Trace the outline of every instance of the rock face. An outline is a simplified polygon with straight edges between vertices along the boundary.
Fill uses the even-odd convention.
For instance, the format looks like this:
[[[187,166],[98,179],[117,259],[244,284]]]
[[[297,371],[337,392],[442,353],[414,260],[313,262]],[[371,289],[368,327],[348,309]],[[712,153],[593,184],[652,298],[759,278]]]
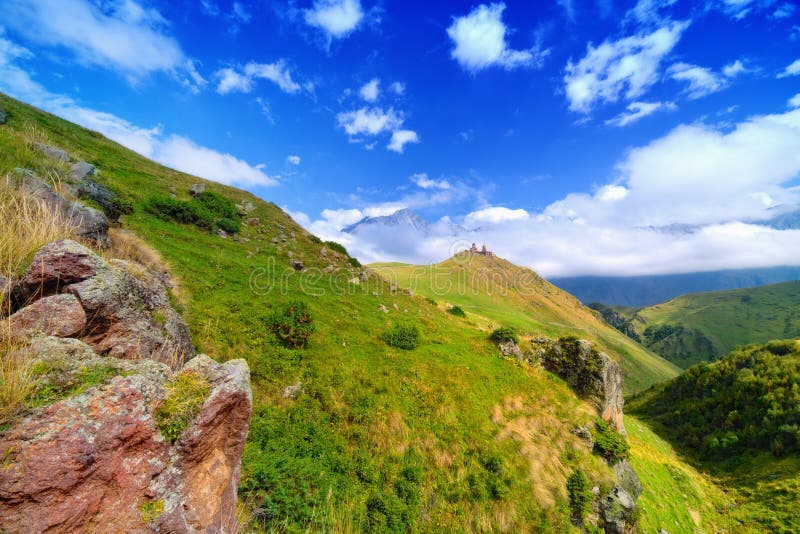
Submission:
[[[601,502],[601,507],[604,530],[605,534],[632,534],[636,532],[636,528],[634,519],[634,515],[636,504],[635,500],[621,486],[615,486],[608,494],[604,496]]]
[[[126,359],[150,358],[166,363],[175,368],[195,355],[187,325],[169,304],[169,296],[163,278],[127,262],[116,260],[108,263],[87,248],[73,241],[64,240],[48,244],[37,252],[15,291],[16,308],[12,320],[28,329],[64,337],[76,337],[88,343],[96,352]]]
[[[588,341],[571,338],[563,338],[541,351],[541,361],[544,368],[562,377],[579,395],[592,401],[600,411],[604,420],[621,434],[625,435],[623,416],[624,399],[622,392],[623,378],[620,367],[605,354],[597,352]]]
[[[104,213],[78,202],[71,202],[58,194],[46,183],[29,170],[21,169],[16,169],[14,175],[20,188],[28,194],[44,202],[54,210],[60,212],[62,216],[70,220],[75,227],[78,235],[91,241],[101,248],[105,248],[111,243],[108,236],[109,222]]]
[[[513,340],[498,343],[498,347],[502,355],[508,357],[513,357],[523,361],[524,355],[520,349]]]
[[[62,379],[90,367],[114,368],[118,375],[79,394],[40,409],[0,433],[0,457],[4,458],[0,475],[0,531],[11,533],[32,532],[236,532],[235,507],[241,457],[248,429],[252,403],[247,365],[242,359],[219,364],[202,355],[189,362],[180,373],[196,373],[209,383],[209,392],[197,414],[173,444],[163,438],[152,414],[169,393],[168,386],[175,376],[168,366],[151,360],[136,362],[98,356],[89,346],[75,339],[36,338],[27,350],[42,365],[53,370]]]

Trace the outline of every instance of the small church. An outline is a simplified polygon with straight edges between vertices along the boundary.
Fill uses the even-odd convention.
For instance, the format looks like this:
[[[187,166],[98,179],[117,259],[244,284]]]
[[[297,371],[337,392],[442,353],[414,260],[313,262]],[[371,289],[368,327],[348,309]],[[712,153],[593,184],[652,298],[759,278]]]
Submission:
[[[494,256],[494,253],[488,250],[486,245],[484,243],[480,251],[474,242],[469,250],[470,254],[478,254],[489,257]]]

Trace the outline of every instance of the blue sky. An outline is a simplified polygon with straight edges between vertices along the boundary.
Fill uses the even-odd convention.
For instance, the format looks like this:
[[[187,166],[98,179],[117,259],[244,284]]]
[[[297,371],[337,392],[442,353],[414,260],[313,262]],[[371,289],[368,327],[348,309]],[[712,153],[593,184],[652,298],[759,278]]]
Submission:
[[[552,276],[576,274],[647,274],[800,263],[800,230],[773,230],[757,222],[799,207],[800,188],[800,10],[793,0],[509,1],[504,3],[329,0],[280,1],[0,0],[0,90],[94,129],[157,161],[207,178],[242,187],[280,205],[314,233],[343,242],[364,260],[439,261],[467,241],[485,241],[501,255]],[[341,233],[341,228],[368,215],[383,215],[407,206],[434,223],[425,234]]]

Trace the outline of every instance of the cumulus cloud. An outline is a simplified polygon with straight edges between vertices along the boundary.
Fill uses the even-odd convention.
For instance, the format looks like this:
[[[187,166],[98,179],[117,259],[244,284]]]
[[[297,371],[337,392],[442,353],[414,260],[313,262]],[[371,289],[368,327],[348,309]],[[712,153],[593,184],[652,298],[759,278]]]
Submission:
[[[393,132],[389,143],[386,147],[390,150],[399,153],[403,153],[405,145],[411,143],[418,143],[420,142],[418,134],[413,130],[397,130]]]
[[[668,68],[668,73],[672,79],[688,83],[685,92],[689,99],[698,99],[727,88],[727,81],[709,69],[695,65],[684,63],[677,63]]]
[[[140,127],[112,114],[82,106],[70,97],[52,93],[36,81],[20,66],[19,62],[31,57],[31,53],[6,39],[0,33],[0,90],[24,101],[90,129],[94,130],[148,158],[182,171],[223,183],[247,187],[276,185],[278,181],[265,173],[260,165],[253,166],[235,156],[198,145],[186,137],[165,134],[161,126],[149,128]]]
[[[404,94],[405,92],[405,84],[400,82],[395,81],[389,86],[389,90],[396,95],[400,96]]]
[[[782,72],[778,74],[777,78],[782,78],[800,75],[800,59],[793,62],[785,68]]]
[[[732,78],[744,73],[748,70],[744,65],[741,60],[735,60],[735,61],[727,65],[723,68],[723,74],[727,77]]]
[[[781,19],[788,18],[792,16],[796,10],[796,5],[792,3],[786,2],[779,5],[776,9],[772,14],[772,18]]]
[[[375,102],[378,98],[380,92],[378,79],[373,79],[359,89],[359,94],[362,99],[368,102]]]
[[[426,173],[416,173],[409,178],[414,184],[423,189],[437,189],[446,190],[451,188],[451,184],[446,180],[437,180],[429,178]]]
[[[365,16],[359,0],[315,0],[312,8],[304,11],[304,19],[307,24],[323,31],[329,39],[339,39],[344,38],[358,28]]]
[[[650,115],[659,111],[672,111],[678,108],[673,102],[633,102],[625,108],[627,109],[615,117],[605,121],[605,124],[619,127],[623,127],[638,121]]]
[[[494,66],[499,66],[508,70],[524,67],[533,68],[540,67],[549,52],[536,46],[526,50],[512,50],[505,39],[508,29],[502,20],[502,14],[505,9],[505,3],[488,4],[482,4],[475,8],[467,15],[454,18],[447,32],[454,45],[451,55],[462,67],[473,73]]]
[[[301,162],[301,157],[297,155],[289,155],[288,157],[287,155],[287,160],[290,164],[295,165],[299,165]]]
[[[800,106],[786,112],[752,117],[728,129],[704,124],[681,125],[660,138],[629,151],[617,165],[614,180],[599,186],[592,192],[574,192],[535,213],[515,206],[482,205],[462,215],[441,220],[424,234],[411,232],[345,234],[323,217],[311,223],[315,230],[325,228],[326,238],[346,241],[349,250],[365,261],[393,260],[419,263],[440,261],[472,242],[484,242],[498,254],[520,264],[530,266],[546,276],[656,274],[770,266],[800,263],[800,230],[779,230],[756,224],[800,203],[800,188],[793,185],[800,174]],[[405,197],[390,207],[415,207],[415,201]],[[453,206],[458,200],[451,196],[437,206]],[[478,197],[461,197],[461,202]],[[444,194],[450,191],[426,190]]]
[[[277,85],[282,91],[292,94],[301,90],[301,86],[293,80],[291,73],[283,59],[269,64],[264,64],[253,62],[247,63],[242,69],[226,68],[218,70],[215,74],[218,81],[217,90],[218,94],[227,94],[233,92],[249,93],[253,90],[255,81],[259,79],[269,80]]]
[[[800,93],[799,93],[795,95],[788,101],[789,107],[794,108],[799,108],[800,106]]]
[[[41,46],[53,49],[67,49],[80,64],[113,69],[133,79],[158,71],[183,74],[187,66],[187,58],[178,42],[166,32],[168,24],[156,9],[146,7],[134,0],[123,0],[99,3],[86,0],[7,0],[3,6],[3,24],[26,40]],[[193,76],[189,75],[185,80],[192,80]]]
[[[660,12],[675,4],[678,0],[639,0],[626,14],[624,18],[625,22],[632,22],[643,25],[661,25],[670,19]]]
[[[669,23],[650,33],[642,33],[615,41],[608,40],[595,47],[591,43],[587,45],[587,54],[575,64],[571,61],[567,64],[564,78],[565,92],[570,104],[570,110],[587,113],[598,103],[616,102],[622,96],[627,99],[633,99],[640,96],[661,78],[660,67],[663,60],[673,49],[691,21]]]
[[[369,108],[363,107],[357,110],[337,114],[337,119],[339,126],[343,128],[347,134],[351,136],[366,135],[374,136],[386,131],[392,131],[400,128],[404,121],[403,117],[391,108],[385,110],[381,108]]]

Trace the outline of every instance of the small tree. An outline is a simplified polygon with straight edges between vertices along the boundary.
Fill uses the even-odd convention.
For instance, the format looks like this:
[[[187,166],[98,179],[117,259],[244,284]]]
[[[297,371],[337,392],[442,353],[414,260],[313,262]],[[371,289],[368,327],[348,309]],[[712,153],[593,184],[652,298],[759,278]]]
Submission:
[[[597,420],[595,424],[596,431],[593,432],[594,444],[594,451],[599,454],[611,463],[627,458],[629,451],[629,447],[624,437],[602,420]]]
[[[381,334],[381,339],[390,346],[405,350],[412,350],[419,346],[420,342],[420,336],[419,331],[416,326],[408,324],[398,324]]]
[[[460,317],[466,317],[466,314],[463,309],[459,306],[453,306],[447,309],[447,311],[451,314]]]
[[[280,343],[289,348],[307,348],[310,336],[314,333],[315,328],[311,314],[307,304],[302,301],[291,301],[276,311],[269,319],[269,327],[278,339]]]
[[[588,482],[584,474],[581,470],[576,470],[571,473],[567,480],[567,489],[570,508],[573,520],[578,525],[582,524],[584,515],[588,510],[592,497]]]
[[[515,330],[511,328],[507,327],[502,327],[493,331],[489,338],[495,343],[505,343],[510,341],[518,344],[518,339]]]

